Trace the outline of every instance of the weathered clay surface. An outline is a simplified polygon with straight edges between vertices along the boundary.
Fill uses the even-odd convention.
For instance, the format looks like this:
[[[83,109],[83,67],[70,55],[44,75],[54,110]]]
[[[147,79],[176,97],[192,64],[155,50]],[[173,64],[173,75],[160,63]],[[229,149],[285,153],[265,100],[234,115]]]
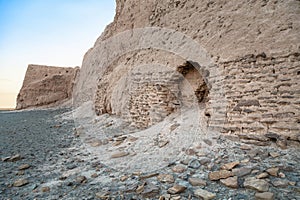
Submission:
[[[299,71],[300,55],[299,51],[300,11],[299,1],[294,0],[284,1],[214,1],[172,1],[144,1],[130,0],[124,1],[118,0],[115,19],[98,39],[93,47],[85,55],[79,81],[76,87],[77,102],[93,101],[97,114],[108,113],[120,115],[132,122],[138,122],[138,126],[145,127],[152,124],[152,119],[144,115],[136,121],[135,114],[140,112],[145,104],[141,99],[146,99],[137,92],[132,94],[126,92],[131,85],[126,83],[139,78],[130,72],[136,71],[137,66],[148,64],[145,68],[149,70],[157,63],[170,67],[173,71],[188,60],[166,52],[153,49],[142,50],[127,52],[107,64],[101,61],[117,51],[120,46],[114,44],[116,49],[112,49],[106,56],[101,52],[101,48],[111,42],[110,39],[127,30],[134,30],[138,28],[157,27],[172,29],[185,34],[201,45],[215,62],[208,68],[208,63],[198,63],[200,75],[206,83],[206,90],[200,91],[207,95],[205,103],[205,117],[209,127],[214,130],[221,130],[225,133],[252,135],[240,139],[244,142],[261,145],[268,145],[271,141],[276,142],[278,146],[284,148],[289,144],[288,140],[299,142],[299,102],[300,96],[299,89]],[[130,114],[130,98],[135,98],[133,104],[137,111]],[[174,79],[170,79],[160,76],[160,80],[166,85],[170,84]],[[165,108],[161,107],[155,111],[162,111],[160,120],[166,116]],[[98,84],[90,85],[89,80],[97,80]],[[203,68],[209,69],[207,74],[200,70]],[[172,93],[176,100],[180,100],[175,92]],[[147,73],[146,69],[140,70],[140,74]],[[165,43],[170,42],[170,38],[166,37]],[[256,137],[256,135],[267,135],[267,137]],[[187,94],[195,94],[192,89]],[[218,71],[219,75],[211,72]],[[178,88],[181,92],[186,90]],[[176,88],[176,83],[171,86]],[[131,37],[135,37],[134,32]]]
[[[26,108],[43,106],[58,105],[66,101],[71,99],[72,95],[74,82],[77,74],[79,72],[79,68],[63,67],[58,67],[38,65],[29,65],[23,82],[23,85],[18,95],[17,102],[17,109],[22,109]]]

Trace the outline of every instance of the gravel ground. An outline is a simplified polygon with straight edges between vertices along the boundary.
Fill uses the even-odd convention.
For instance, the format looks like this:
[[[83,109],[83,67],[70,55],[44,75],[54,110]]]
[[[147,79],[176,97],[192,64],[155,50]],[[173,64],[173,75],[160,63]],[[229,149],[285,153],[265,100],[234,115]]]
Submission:
[[[124,199],[185,199],[219,199],[226,200],[243,199],[247,200],[256,199],[300,199],[300,155],[299,148],[280,149],[273,145],[264,147],[241,143],[240,141],[230,141],[222,137],[217,139],[218,146],[214,146],[208,153],[203,154],[194,149],[186,150],[186,156],[181,160],[161,169],[151,173],[137,172],[123,172],[115,171],[101,163],[98,155],[90,153],[82,142],[74,130],[74,121],[55,117],[69,110],[40,110],[38,111],[6,112],[0,112],[0,199]]]

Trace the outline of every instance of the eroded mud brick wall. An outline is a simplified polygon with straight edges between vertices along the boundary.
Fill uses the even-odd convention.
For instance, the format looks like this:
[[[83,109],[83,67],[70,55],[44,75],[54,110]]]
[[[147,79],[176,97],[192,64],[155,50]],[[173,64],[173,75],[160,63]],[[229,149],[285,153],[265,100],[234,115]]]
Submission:
[[[227,115],[228,123],[226,127],[226,131],[245,133],[253,132],[262,134],[272,132],[289,137],[289,139],[298,140],[300,127],[300,87],[299,83],[300,73],[300,53],[290,54],[268,57],[264,54],[254,55],[249,55],[240,59],[222,63],[220,64],[224,69],[226,76],[224,82],[226,86],[226,96],[230,103],[230,106]]]
[[[17,100],[17,109],[22,109],[32,107],[44,106],[49,105],[55,103],[61,103],[72,98],[73,87],[76,76],[79,71],[79,68],[63,67],[58,67],[38,65],[29,65],[26,72],[22,87],[18,95]]]
[[[89,50],[85,56],[82,69],[86,69],[90,66],[101,67],[94,63],[97,59],[96,48],[99,43],[124,31],[137,28],[154,27],[169,28],[183,33],[197,42],[204,48],[214,61],[214,65],[211,69],[219,71],[220,76],[216,77],[202,74],[207,80],[209,88],[206,104],[206,115],[209,119],[209,126],[217,128],[224,128],[223,132],[232,134],[255,133],[259,134],[274,133],[298,140],[300,107],[299,101],[299,84],[300,22],[300,2],[296,0],[263,0],[249,1],[245,0],[229,1],[219,1],[203,0],[199,1],[181,0],[169,0],[165,1],[153,0],[117,0],[116,14],[114,20],[97,40],[94,47]],[[143,60],[152,57],[152,62],[158,60],[152,53],[141,55]],[[88,79],[88,72],[82,74],[82,80]],[[84,86],[84,81],[81,81],[78,88],[80,91],[80,84]],[[142,59],[132,56],[131,60]]]

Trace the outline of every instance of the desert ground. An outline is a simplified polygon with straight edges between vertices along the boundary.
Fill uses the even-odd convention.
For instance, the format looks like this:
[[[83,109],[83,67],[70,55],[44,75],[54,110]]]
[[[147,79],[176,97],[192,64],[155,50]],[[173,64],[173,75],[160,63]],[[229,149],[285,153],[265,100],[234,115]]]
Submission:
[[[239,141],[228,140],[223,136],[213,137],[204,141],[208,144],[194,149],[183,149],[184,154],[177,160],[155,170],[136,171],[132,170],[120,170],[116,167],[109,165],[105,157],[96,153],[92,149],[112,143],[117,148],[116,142],[125,143],[130,139],[132,143],[140,141],[142,137],[135,140],[128,136],[114,136],[105,144],[99,144],[96,137],[93,142],[85,137],[78,135],[78,128],[71,117],[67,118],[70,113],[69,109],[45,109],[45,110],[11,111],[0,111],[0,153],[1,157],[0,190],[1,199],[150,199],[259,199],[300,199],[300,188],[300,152],[294,148],[283,149],[273,146],[260,146],[244,144]],[[120,155],[110,159],[130,159],[135,155]],[[152,166],[159,165],[158,161],[152,160]],[[144,152],[145,157],[148,152]],[[164,148],[162,144],[160,148]]]

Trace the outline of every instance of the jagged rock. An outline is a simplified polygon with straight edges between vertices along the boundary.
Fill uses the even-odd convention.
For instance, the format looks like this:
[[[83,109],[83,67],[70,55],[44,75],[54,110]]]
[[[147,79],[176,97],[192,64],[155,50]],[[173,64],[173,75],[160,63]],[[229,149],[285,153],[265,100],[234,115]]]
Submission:
[[[270,168],[266,170],[270,175],[274,176],[278,176],[278,174],[279,168],[277,167],[272,167],[274,168]]]
[[[20,179],[16,180],[13,184],[14,187],[20,187],[25,185],[29,183],[27,179]]]
[[[169,174],[159,174],[157,177],[157,178],[159,181],[165,183],[163,182],[168,183],[174,183],[175,179],[174,179],[173,175]]]
[[[17,168],[20,170],[24,170],[30,168],[30,165],[28,164],[25,164],[21,165]]]
[[[118,158],[123,157],[129,155],[129,153],[127,152],[116,152],[112,154],[111,157],[112,158]]]
[[[210,180],[214,180],[225,179],[229,177],[234,176],[233,172],[226,170],[222,170],[218,171],[210,172],[208,175]]]
[[[214,199],[216,196],[217,195],[206,190],[202,189],[199,188],[199,189],[194,190],[194,195],[199,198],[201,198],[205,200],[207,200]]]
[[[235,177],[231,177],[224,179],[220,179],[220,182],[226,186],[229,187],[234,188],[238,188],[238,180],[237,176],[233,176]]]
[[[176,194],[181,193],[184,191],[185,191],[186,187],[181,185],[174,185],[174,186],[168,189],[168,193],[172,194]]]
[[[204,180],[203,179],[190,177],[188,180],[191,185],[194,186],[206,186],[206,181]]]
[[[160,190],[158,186],[157,188],[157,186],[153,184],[147,183],[144,187],[141,193],[144,197],[151,197],[156,196],[159,192]]]
[[[272,180],[272,185],[276,187],[287,187],[289,185],[289,181],[284,179],[277,179],[273,181]]]
[[[104,192],[98,192],[95,194],[96,198],[103,199],[108,199],[110,194],[110,192],[106,191],[102,191]]]
[[[50,192],[50,187],[45,186],[47,187],[42,187],[41,190],[43,192]]]
[[[87,180],[88,179],[84,176],[80,176],[76,177],[76,182],[79,183],[85,183]]]
[[[160,175],[157,173],[148,173],[150,174],[140,175],[139,177],[141,180],[146,179]]]
[[[210,159],[206,157],[202,157],[198,159],[201,165],[205,165],[211,162],[211,159]]]
[[[198,169],[201,165],[199,161],[197,159],[193,159],[189,161],[188,166],[189,167],[194,169]]]
[[[179,173],[183,173],[186,169],[184,166],[180,165],[177,165],[173,167],[172,170],[174,172]]]
[[[269,183],[266,181],[262,179],[257,179],[254,177],[250,177],[245,179],[244,186],[245,188],[254,189],[261,192],[265,192],[268,191],[269,187]]]
[[[261,193],[255,193],[255,199],[258,200],[273,200],[274,198],[274,194],[270,192],[265,192]]]
[[[252,169],[251,167],[240,167],[242,168],[238,168],[232,169],[233,174],[239,177],[241,177],[247,175],[251,173]]]
[[[7,157],[1,160],[5,161],[14,162],[22,159],[22,157],[18,154],[14,155],[10,157]]]
[[[261,179],[265,178],[269,176],[269,174],[265,172],[261,173],[256,176],[256,178]]]
[[[239,161],[235,161],[230,163],[224,164],[225,165],[221,166],[221,169],[226,170],[230,170],[239,164],[241,163]]]

